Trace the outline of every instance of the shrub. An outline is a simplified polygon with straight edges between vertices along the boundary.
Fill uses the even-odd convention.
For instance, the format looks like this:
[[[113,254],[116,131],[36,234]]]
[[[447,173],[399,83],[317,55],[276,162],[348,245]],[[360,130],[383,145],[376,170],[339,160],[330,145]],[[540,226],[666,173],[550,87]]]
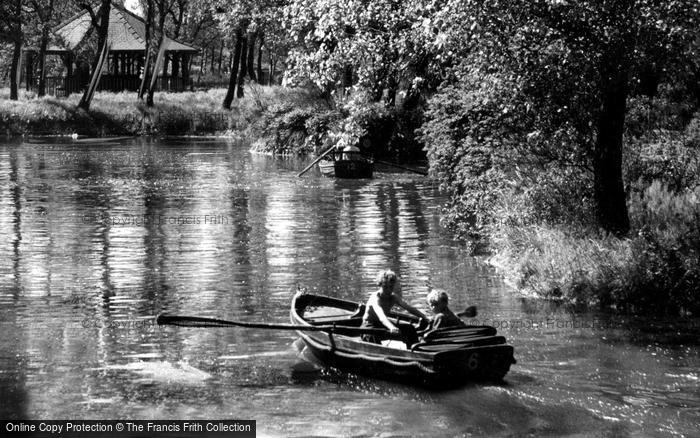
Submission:
[[[633,192],[641,192],[654,181],[658,180],[675,191],[681,191],[695,186],[700,180],[700,114],[696,114],[685,129],[680,131],[658,130],[643,136],[630,138],[625,144],[624,151],[624,175],[627,187]]]
[[[641,307],[664,309],[668,312],[690,311],[696,314],[700,310],[700,306],[696,294],[700,287],[700,186],[677,193],[660,181],[654,181],[643,193],[632,195],[630,202],[630,215],[636,234],[632,239],[633,250],[629,276],[631,285],[623,299]]]

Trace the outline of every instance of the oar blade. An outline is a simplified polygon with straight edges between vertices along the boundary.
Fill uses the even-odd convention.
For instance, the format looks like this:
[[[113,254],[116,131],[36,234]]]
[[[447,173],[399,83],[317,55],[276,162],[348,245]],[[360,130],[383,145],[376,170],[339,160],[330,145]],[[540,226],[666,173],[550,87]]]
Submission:
[[[477,310],[476,306],[469,306],[463,311],[457,314],[457,316],[462,317],[466,317],[470,318],[478,316],[477,315]]]
[[[159,325],[171,325],[183,327],[228,327],[237,325],[228,321],[206,318],[188,316],[160,314],[156,319],[156,323]]]

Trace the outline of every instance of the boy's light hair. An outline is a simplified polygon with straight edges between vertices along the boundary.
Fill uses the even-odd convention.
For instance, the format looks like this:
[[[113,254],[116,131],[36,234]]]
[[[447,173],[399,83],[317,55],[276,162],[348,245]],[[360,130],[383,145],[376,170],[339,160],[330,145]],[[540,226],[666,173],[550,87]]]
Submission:
[[[447,293],[443,290],[435,289],[430,292],[427,297],[428,304],[439,303],[443,303],[447,305],[449,298]]]
[[[387,282],[393,281],[395,284],[397,280],[397,277],[395,273],[391,270],[387,269],[388,270],[381,271],[378,275],[376,279],[376,282],[378,286],[384,286],[382,285],[389,283]]]

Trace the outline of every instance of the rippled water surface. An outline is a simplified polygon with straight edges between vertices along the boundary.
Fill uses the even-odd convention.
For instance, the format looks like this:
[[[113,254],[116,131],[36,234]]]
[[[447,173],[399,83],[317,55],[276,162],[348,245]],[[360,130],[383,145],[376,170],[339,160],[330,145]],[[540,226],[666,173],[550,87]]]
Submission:
[[[296,174],[307,162],[250,155],[245,144],[205,139],[151,140],[116,139],[62,142],[43,140],[0,144],[0,419],[183,419],[256,419],[259,436],[426,436],[501,435],[696,436],[700,419],[700,332],[697,320],[648,320],[573,313],[555,306],[518,297],[483,262],[467,256],[440,227],[438,212],[444,200],[430,180],[407,173],[378,173],[374,180],[336,181],[313,172],[299,179]],[[373,289],[372,280],[379,268],[390,267],[400,274],[404,297],[425,310],[424,298],[431,286],[447,289],[455,309],[477,304],[480,322],[496,324],[515,348],[517,361],[503,385],[472,385],[443,393],[334,373],[309,372],[298,355],[293,332],[235,329],[154,328],[153,316],[162,311],[249,321],[287,322],[291,297],[298,286],[335,296],[361,300]]]

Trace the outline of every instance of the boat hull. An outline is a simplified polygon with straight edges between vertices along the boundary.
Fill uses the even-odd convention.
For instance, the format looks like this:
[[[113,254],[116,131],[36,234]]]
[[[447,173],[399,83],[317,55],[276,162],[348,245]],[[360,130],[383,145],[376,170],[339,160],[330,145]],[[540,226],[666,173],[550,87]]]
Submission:
[[[350,179],[372,178],[373,174],[373,164],[371,161],[362,159],[360,160],[340,160],[328,161],[323,161],[319,162],[319,167],[323,175],[339,178]]]
[[[440,339],[418,343],[411,349],[388,346],[364,342],[358,337],[321,332],[298,331],[299,336],[312,354],[326,366],[361,375],[388,380],[400,381],[416,385],[441,388],[459,386],[471,381],[501,381],[514,362],[512,346],[506,345],[503,337],[486,334],[493,328],[485,327],[464,328],[461,336],[454,337],[448,343]],[[362,306],[352,302],[318,295],[302,294],[296,296],[292,304],[291,317],[292,323],[310,325],[314,323],[304,316],[305,309],[310,306],[325,306],[357,313],[362,310]],[[335,321],[339,325],[357,326],[357,316]],[[400,316],[403,321],[409,321],[413,317],[392,313],[391,317]]]

